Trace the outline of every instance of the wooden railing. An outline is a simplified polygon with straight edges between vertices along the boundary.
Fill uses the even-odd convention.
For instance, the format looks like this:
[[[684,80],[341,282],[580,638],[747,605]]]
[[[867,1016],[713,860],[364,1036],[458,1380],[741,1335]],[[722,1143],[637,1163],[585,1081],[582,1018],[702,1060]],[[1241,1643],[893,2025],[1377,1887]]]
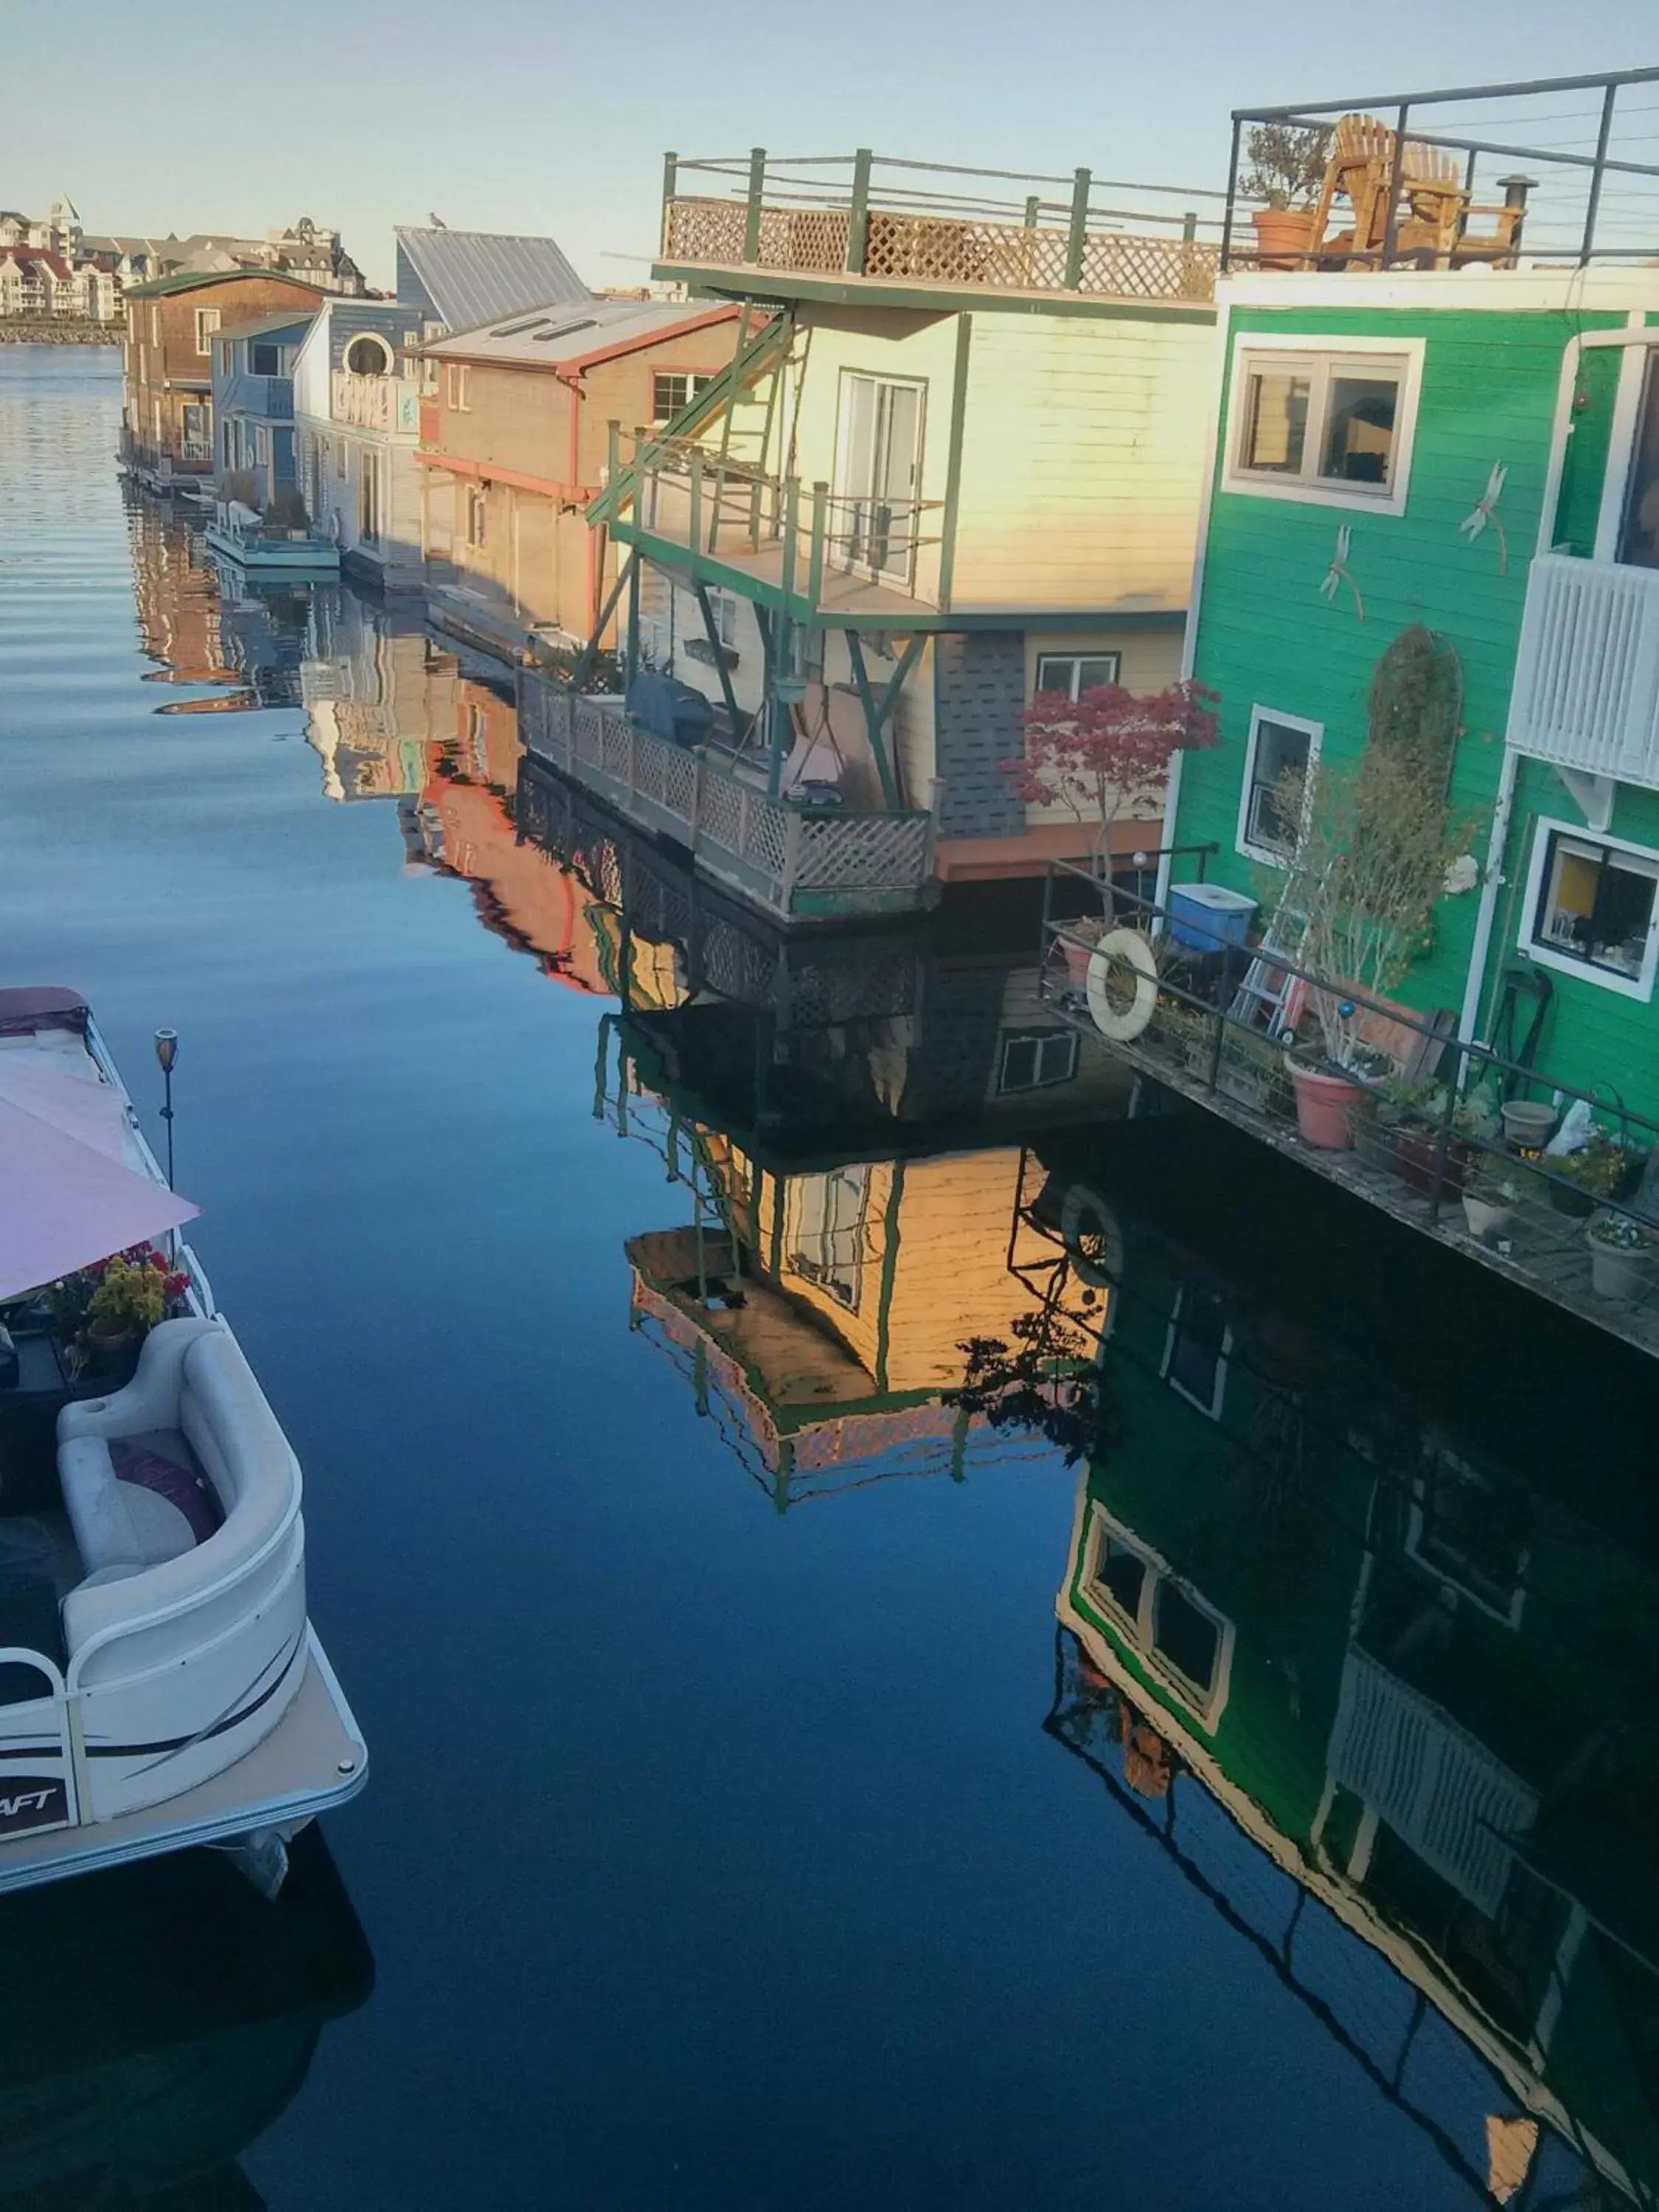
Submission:
[[[1659,787],[1659,571],[1551,553],[1534,559],[1529,574],[1508,738],[1521,750],[1559,767]]]
[[[640,826],[675,837],[711,873],[781,919],[907,911],[922,904],[932,877],[933,821],[923,811],[864,812],[803,808],[777,799],[701,754],[663,739],[629,720],[619,697],[571,692],[538,673],[523,670],[519,676],[520,732],[528,750],[599,795]]]
[[[994,198],[1009,173],[979,173],[865,153],[811,163],[771,161],[759,151],[749,156],[684,162],[671,154],[665,163],[661,259],[672,267],[753,268],[825,277],[850,276],[893,283],[1064,292],[1207,305],[1212,302],[1220,241],[1200,240],[1198,228],[1220,227],[1188,206],[1177,214],[1154,204],[1124,208],[1099,205],[1097,191],[1220,201],[1218,191],[1160,186],[1097,187],[1086,168],[1066,177],[1033,176],[1019,181],[1066,187],[1061,200],[1035,192],[1020,205]],[[680,182],[694,171],[703,189],[683,193]],[[950,190],[932,181],[947,175]]]

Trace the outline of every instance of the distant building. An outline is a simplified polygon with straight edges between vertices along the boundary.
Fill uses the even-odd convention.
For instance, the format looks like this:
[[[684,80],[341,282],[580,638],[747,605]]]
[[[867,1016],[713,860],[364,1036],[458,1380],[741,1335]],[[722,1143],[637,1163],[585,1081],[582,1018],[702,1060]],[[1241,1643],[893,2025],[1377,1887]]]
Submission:
[[[345,564],[391,590],[417,590],[424,586],[420,478],[415,454],[420,434],[421,347],[443,331],[534,307],[570,285],[580,286],[552,240],[407,228],[398,231],[398,297],[392,301],[325,299],[293,365],[297,479],[313,523],[338,544]]]
[[[127,295],[123,455],[127,465],[146,481],[162,487],[174,481],[210,476],[216,460],[212,395],[212,343],[219,331],[283,311],[313,313],[325,296],[314,287],[284,276],[235,270],[228,274],[172,275],[132,289]]]
[[[423,540],[428,556],[430,614],[439,625],[514,661],[523,658],[532,635],[579,648],[593,631],[617,560],[603,533],[588,529],[584,509],[603,485],[610,420],[632,426],[661,424],[731,362],[739,314],[734,304],[588,298],[451,336],[427,349],[428,389],[420,404]]]
[[[14,210],[0,210],[0,319],[39,319],[69,317],[100,322],[114,321],[119,313],[120,288],[118,279],[86,250],[78,217],[69,201],[58,199],[45,219],[29,217]]]

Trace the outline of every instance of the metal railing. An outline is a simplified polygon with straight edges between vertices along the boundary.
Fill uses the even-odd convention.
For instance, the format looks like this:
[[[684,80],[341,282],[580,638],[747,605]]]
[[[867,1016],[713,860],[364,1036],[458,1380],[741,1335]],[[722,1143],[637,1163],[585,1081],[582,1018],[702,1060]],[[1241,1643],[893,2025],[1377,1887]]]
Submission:
[[[933,817],[915,809],[881,812],[808,809],[779,799],[698,751],[666,741],[630,720],[620,697],[573,693],[538,673],[521,670],[519,679],[520,730],[530,751],[592,790],[641,826],[675,837],[712,873],[780,917],[906,911],[921,903],[933,873]]]
[[[714,557],[754,557],[776,550],[785,592],[808,608],[822,605],[826,576],[851,575],[908,593],[916,581],[916,556],[921,549],[942,545],[945,502],[939,501],[879,501],[832,494],[828,481],[816,481],[806,493],[796,477],[770,474],[753,465],[718,454],[696,439],[635,434],[631,451],[624,458],[619,425],[612,424],[608,482],[618,483],[626,471],[632,483],[638,525]],[[925,527],[927,518],[938,518],[940,528]]]
[[[1099,180],[1085,167],[1065,174],[975,169],[859,151],[842,156],[778,157],[757,148],[746,155],[665,159],[661,259],[666,265],[744,268],[963,288],[1080,293],[1205,305],[1212,301],[1220,248],[1198,233],[1220,230],[1219,213],[1200,215],[1197,203],[1221,203],[1218,190]],[[1039,189],[1018,200],[1005,196],[1008,183],[1063,188],[1063,197]],[[1133,208],[1104,204],[1121,196],[1153,201]],[[690,194],[680,188],[688,174],[696,179]]]
[[[1618,104],[1627,88],[1659,82],[1659,67],[1585,76],[1444,88],[1347,100],[1235,110],[1219,264],[1222,274],[1258,264],[1279,268],[1371,268],[1480,261],[1515,265],[1522,259],[1583,266],[1594,260],[1650,261],[1659,240],[1659,163],[1651,159],[1650,102]],[[1347,116],[1371,120],[1389,147],[1382,186],[1382,234],[1308,240],[1305,250],[1285,256],[1259,252],[1246,238],[1242,219],[1251,204],[1241,172],[1252,159],[1249,134],[1261,126],[1328,134]],[[1462,213],[1442,252],[1427,251],[1413,227],[1413,201],[1461,199]],[[1447,155],[1443,178],[1412,173],[1417,149]],[[1488,190],[1502,192],[1503,204],[1478,209],[1474,204],[1484,162]],[[1536,124],[1543,143],[1517,143],[1513,130]],[[1480,236],[1467,225],[1469,215],[1492,219],[1491,232]]]
[[[1626,1105],[1611,1085],[1586,1089],[1449,1034],[1436,1020],[1314,971],[1285,952],[1220,944],[1206,955],[1181,943],[1175,931],[1199,927],[1194,918],[1066,862],[1051,862],[1045,896],[1042,993],[1059,1015],[1092,1035],[1102,1030],[1091,999],[1107,1011],[1110,1047],[1142,1072],[1251,1130],[1362,1196],[1649,1352],[1659,1355],[1659,1187],[1654,1161],[1659,1121]],[[1349,1095],[1332,1106],[1348,1118],[1332,1142],[1310,1142],[1297,1092],[1298,1074],[1334,1077]],[[1361,1040],[1366,1064],[1333,1067],[1314,1041],[1321,1001],[1341,1006],[1344,1031]],[[1100,933],[1127,924],[1153,943],[1155,975],[1100,949]],[[1571,1110],[1586,1108],[1593,1139],[1583,1158],[1543,1149]],[[1540,1108],[1539,1126],[1523,1143],[1504,1107]],[[1085,914],[1055,919],[1055,890],[1061,885]],[[1240,992],[1254,964],[1258,990]],[[1631,1240],[1621,1267],[1619,1234]],[[1611,1243],[1602,1224],[1620,1224]]]

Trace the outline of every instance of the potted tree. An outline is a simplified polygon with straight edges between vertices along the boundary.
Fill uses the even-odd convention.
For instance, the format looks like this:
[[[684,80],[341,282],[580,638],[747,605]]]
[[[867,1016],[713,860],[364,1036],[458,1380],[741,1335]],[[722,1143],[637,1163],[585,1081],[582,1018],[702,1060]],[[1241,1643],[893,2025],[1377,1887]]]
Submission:
[[[1366,998],[1388,1000],[1431,939],[1432,911],[1450,866],[1468,846],[1470,825],[1450,818],[1443,771],[1431,771],[1414,747],[1371,744],[1354,766],[1318,766],[1311,781],[1288,778],[1282,801],[1285,819],[1300,824],[1301,835],[1279,876],[1278,902],[1289,941],[1300,931],[1300,963],[1330,983],[1308,995],[1313,1042],[1298,1042],[1289,1056],[1301,1133],[1307,1142],[1324,1149],[1346,1149],[1352,1142],[1351,1115],[1366,1097],[1358,1074],[1365,1064]]]
[[[1596,1296],[1626,1302],[1640,1299],[1648,1287],[1653,1259],[1659,1246],[1659,1233],[1632,1217],[1612,1209],[1597,1212],[1589,1223],[1586,1233],[1591,1257],[1592,1285]]]
[[[1135,695],[1117,684],[1092,687],[1073,700],[1065,692],[1040,692],[1019,718],[1024,735],[1024,753],[1000,763],[1019,799],[1033,805],[1063,805],[1088,834],[1091,866],[1098,878],[1109,872],[1104,856],[1112,824],[1132,803],[1146,807],[1160,799],[1170,757],[1177,751],[1210,747],[1217,743],[1216,694],[1187,678],[1155,695]],[[1100,917],[1066,922],[1061,944],[1073,984],[1083,988],[1094,944],[1107,926]]]
[[[1316,244],[1312,234],[1315,207],[1324,179],[1331,128],[1272,123],[1255,125],[1246,137],[1245,149],[1250,166],[1238,182],[1240,191],[1266,204],[1251,216],[1257,239],[1259,266],[1285,270],[1299,266]]]

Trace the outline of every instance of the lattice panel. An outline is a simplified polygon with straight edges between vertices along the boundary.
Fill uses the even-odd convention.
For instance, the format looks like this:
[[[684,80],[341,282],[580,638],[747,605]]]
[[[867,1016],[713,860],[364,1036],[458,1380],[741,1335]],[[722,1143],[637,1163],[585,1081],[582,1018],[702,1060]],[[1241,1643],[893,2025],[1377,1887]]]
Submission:
[[[688,829],[692,825],[696,800],[696,768],[693,757],[684,750],[642,730],[634,732],[634,788],[684,821]]]
[[[1212,298],[1219,258],[1217,248],[1194,243],[1126,234],[1092,234],[1085,240],[1081,289],[1131,298],[1173,298],[1207,301]]]
[[[723,997],[741,1004],[763,1005],[770,1001],[777,965],[776,951],[753,939],[723,917],[709,921],[698,949],[698,965],[706,984]]]
[[[707,198],[677,198],[668,204],[665,255],[667,259],[707,263],[725,267],[742,264],[746,210],[743,203]]]
[[[605,718],[598,705],[591,699],[574,697],[569,700],[571,727],[571,747],[574,757],[595,766],[602,765]]]
[[[979,281],[991,285],[1012,289],[1055,289],[1064,286],[1067,242],[1065,232],[1043,227],[974,225],[984,253],[984,271]]]
[[[887,817],[873,816],[839,821],[831,817],[805,820],[798,884],[817,888],[911,888],[924,881],[928,842],[928,817],[920,814]]]
[[[700,834],[735,855],[741,853],[743,835],[743,796],[742,788],[724,775],[710,773],[705,775],[697,828]]]
[[[788,811],[776,802],[757,794],[750,794],[748,802],[748,820],[742,856],[752,865],[781,879],[785,874],[788,852]]]
[[[601,763],[605,773],[624,785],[631,785],[631,751],[630,732],[626,722],[608,714],[601,714]]]

